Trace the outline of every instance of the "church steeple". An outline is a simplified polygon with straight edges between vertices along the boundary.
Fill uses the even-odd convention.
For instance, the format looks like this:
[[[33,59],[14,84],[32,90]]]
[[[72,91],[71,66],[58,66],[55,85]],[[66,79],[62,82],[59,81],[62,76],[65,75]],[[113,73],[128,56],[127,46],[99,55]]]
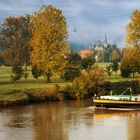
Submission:
[[[105,34],[104,47],[107,48],[108,46],[108,44],[107,35]]]
[[[105,33],[105,43],[108,44],[107,35]]]

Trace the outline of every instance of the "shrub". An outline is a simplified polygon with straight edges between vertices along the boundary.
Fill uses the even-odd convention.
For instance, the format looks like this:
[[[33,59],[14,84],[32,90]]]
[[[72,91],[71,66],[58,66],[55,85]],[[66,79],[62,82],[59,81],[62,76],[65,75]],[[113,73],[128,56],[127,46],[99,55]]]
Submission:
[[[72,80],[80,75],[80,68],[76,66],[70,66],[72,67],[68,67],[70,68],[66,70],[64,76],[63,77],[65,80],[72,81]]]
[[[106,73],[107,71],[108,76],[111,76],[113,70],[112,69],[112,64],[107,65],[105,68]]]
[[[128,88],[131,88],[133,93],[133,94],[137,94],[140,93],[140,88],[139,81],[137,80],[133,80],[135,81],[127,81],[113,82],[105,82],[105,89],[107,93],[105,94],[109,94],[110,91],[113,91],[113,94],[118,94],[119,95]]]
[[[15,64],[12,68],[12,70],[13,76],[12,74],[11,79],[12,83],[13,83],[18,80],[23,76],[23,71],[22,66],[16,65]]]
[[[97,95],[101,95],[103,94],[104,86],[103,88],[104,82],[104,73],[103,69],[100,68],[96,66],[94,67],[89,70],[83,70],[81,74],[77,79],[76,77],[72,83],[72,92],[75,93],[76,98],[80,99],[81,98],[92,96],[95,94]]]
[[[62,89],[60,89],[60,92],[63,94],[64,98],[64,99],[68,100],[72,100],[76,98],[74,93],[72,91],[72,87],[68,85]]]
[[[124,69],[120,69],[121,73],[121,76],[125,78],[128,78],[130,75],[131,74],[131,70],[128,68],[122,68]]]
[[[39,79],[37,78],[42,75],[42,74],[41,70],[38,70],[36,66],[32,66],[32,71],[31,69],[32,74],[35,79]]]
[[[92,56],[88,56],[84,58],[81,60],[81,67],[84,69],[90,68],[95,62],[95,60]]]

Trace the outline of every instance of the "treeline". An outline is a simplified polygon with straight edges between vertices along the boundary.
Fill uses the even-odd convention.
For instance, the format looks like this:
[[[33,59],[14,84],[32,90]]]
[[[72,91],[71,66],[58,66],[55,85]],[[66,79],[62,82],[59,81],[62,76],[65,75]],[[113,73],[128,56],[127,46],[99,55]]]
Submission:
[[[32,66],[32,72],[33,76],[37,79],[40,75],[44,75],[47,79],[49,83],[51,75],[62,75],[68,63],[67,56],[69,52],[69,43],[67,39],[68,36],[67,31],[67,26],[65,18],[62,13],[62,11],[52,6],[45,6],[41,10],[37,12],[32,15],[28,15],[15,17],[7,17],[4,21],[0,29],[0,45],[1,51],[0,58],[0,63],[7,65],[12,66],[12,72],[13,74],[11,78],[13,82],[20,79],[23,75],[26,79],[28,76],[27,69],[27,65]]]
[[[11,80],[13,83],[23,77],[27,79],[29,74],[27,70],[27,66],[32,66],[32,74],[37,80],[39,76],[43,76],[46,78],[47,82],[51,82],[51,77],[55,77],[62,78],[68,81],[72,81],[71,93],[74,93],[77,98],[81,98],[84,96],[95,93],[100,95],[104,93],[105,73],[106,71],[110,76],[113,70],[116,74],[120,68],[122,77],[129,77],[131,73],[136,74],[134,73],[139,72],[140,60],[140,52],[139,41],[135,42],[140,38],[140,36],[136,36],[135,40],[131,31],[136,32],[140,32],[139,25],[140,27],[140,20],[136,20],[140,18],[140,11],[134,11],[130,22],[128,26],[127,36],[129,36],[127,42],[129,43],[121,55],[117,47],[113,46],[105,51],[102,56],[104,62],[112,61],[112,64],[108,65],[105,70],[94,65],[95,61],[95,55],[89,55],[83,59],[81,58],[79,54],[70,51],[70,45],[68,39],[67,23],[65,18],[63,15],[61,10],[56,8],[52,6],[44,6],[40,11],[36,12],[32,15],[28,15],[15,17],[7,17],[0,28],[0,46],[1,50],[0,57],[0,63],[7,65],[12,66],[12,73]],[[131,26],[132,23],[138,27]],[[119,60],[121,62],[119,67]],[[131,48],[129,47],[131,43]],[[135,30],[138,28],[139,30]],[[132,46],[133,40],[134,42]]]

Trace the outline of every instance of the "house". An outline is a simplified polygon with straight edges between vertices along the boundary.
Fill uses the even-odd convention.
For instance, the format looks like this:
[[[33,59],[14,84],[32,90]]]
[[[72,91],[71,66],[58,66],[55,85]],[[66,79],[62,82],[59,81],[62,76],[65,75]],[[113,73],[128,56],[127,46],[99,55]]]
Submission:
[[[83,59],[90,55],[93,55],[93,50],[89,49],[85,49],[87,50],[80,50],[80,55],[82,59]]]

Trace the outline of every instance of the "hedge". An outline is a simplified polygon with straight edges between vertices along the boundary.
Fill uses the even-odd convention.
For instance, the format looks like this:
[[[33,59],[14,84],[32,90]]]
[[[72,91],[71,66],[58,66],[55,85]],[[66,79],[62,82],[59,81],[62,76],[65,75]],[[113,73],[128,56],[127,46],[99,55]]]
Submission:
[[[105,94],[110,94],[110,91],[112,91],[113,95],[119,95],[123,92],[128,88],[131,88],[132,89],[132,93],[135,94],[140,94],[140,88],[139,81],[138,80],[134,80],[132,81],[127,81],[113,82],[106,81],[105,86],[105,92],[106,90]]]

